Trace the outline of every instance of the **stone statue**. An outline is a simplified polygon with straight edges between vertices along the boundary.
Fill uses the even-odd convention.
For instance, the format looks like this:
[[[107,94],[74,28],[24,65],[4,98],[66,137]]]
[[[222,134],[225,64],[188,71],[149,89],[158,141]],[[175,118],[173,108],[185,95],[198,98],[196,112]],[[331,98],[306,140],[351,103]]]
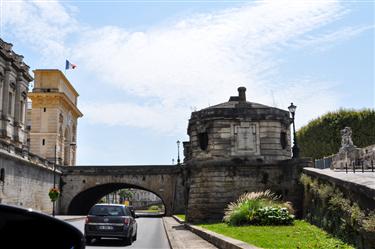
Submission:
[[[352,131],[350,127],[346,127],[340,131],[341,135],[341,148],[340,148],[338,153],[335,155],[333,159],[331,168],[336,169],[341,169],[341,170],[345,169],[345,165],[349,165],[349,167],[355,162],[357,161],[359,153],[359,149],[353,144],[352,137]]]
[[[341,148],[340,150],[349,148],[354,147],[355,147],[352,140],[352,131],[350,127],[345,127],[341,132],[342,139],[341,140]]]

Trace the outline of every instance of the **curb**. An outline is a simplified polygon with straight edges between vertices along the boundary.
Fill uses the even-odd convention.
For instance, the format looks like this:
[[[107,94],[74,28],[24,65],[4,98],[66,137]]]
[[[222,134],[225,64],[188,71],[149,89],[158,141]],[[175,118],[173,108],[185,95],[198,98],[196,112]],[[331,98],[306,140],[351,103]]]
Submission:
[[[187,229],[196,234],[207,241],[219,248],[226,249],[259,249],[261,248],[257,247],[250,245],[242,241],[225,236],[211,231],[194,225],[189,224],[182,220],[176,216],[171,216],[179,223],[184,225]]]
[[[178,223],[183,224],[186,222],[178,217],[179,216],[172,215],[172,216]]]
[[[171,249],[176,248],[178,248],[173,241],[173,240],[170,239],[170,235],[171,236],[169,232],[168,231],[167,226],[166,226],[164,217],[162,217],[163,225],[166,235],[168,242],[169,245]]]

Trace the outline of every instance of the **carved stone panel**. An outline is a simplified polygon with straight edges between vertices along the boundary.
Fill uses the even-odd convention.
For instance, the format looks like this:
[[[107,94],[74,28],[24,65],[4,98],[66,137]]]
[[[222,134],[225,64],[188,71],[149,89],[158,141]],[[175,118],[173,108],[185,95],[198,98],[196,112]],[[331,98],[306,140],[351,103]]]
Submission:
[[[255,155],[259,153],[259,135],[257,123],[246,122],[242,122],[238,125],[234,125],[234,135],[235,149],[234,153],[245,154],[253,154]]]

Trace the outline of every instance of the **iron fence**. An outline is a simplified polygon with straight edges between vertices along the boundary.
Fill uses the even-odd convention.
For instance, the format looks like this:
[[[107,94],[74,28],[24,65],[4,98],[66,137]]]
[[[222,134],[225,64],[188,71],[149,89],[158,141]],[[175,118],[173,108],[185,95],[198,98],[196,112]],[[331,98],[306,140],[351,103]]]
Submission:
[[[314,167],[316,168],[323,169],[330,168],[332,164],[333,158],[333,156],[327,156],[329,157],[325,157],[321,159],[315,159],[314,162]]]

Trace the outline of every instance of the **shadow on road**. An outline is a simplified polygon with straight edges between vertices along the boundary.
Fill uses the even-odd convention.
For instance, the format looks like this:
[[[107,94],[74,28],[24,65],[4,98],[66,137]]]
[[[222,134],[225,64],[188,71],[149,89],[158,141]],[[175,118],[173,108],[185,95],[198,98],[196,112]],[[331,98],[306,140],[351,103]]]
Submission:
[[[122,247],[127,246],[126,242],[122,241],[124,240],[116,239],[111,239],[103,238],[105,239],[101,239],[97,240],[98,239],[93,239],[91,243],[87,243],[88,246],[105,247]]]
[[[178,225],[172,226],[173,229],[178,230],[186,230],[185,226],[182,224],[180,225]]]
[[[138,211],[135,212],[138,217],[153,218],[157,218],[164,217],[165,215],[165,213],[163,212],[156,213],[144,212],[136,212]]]

